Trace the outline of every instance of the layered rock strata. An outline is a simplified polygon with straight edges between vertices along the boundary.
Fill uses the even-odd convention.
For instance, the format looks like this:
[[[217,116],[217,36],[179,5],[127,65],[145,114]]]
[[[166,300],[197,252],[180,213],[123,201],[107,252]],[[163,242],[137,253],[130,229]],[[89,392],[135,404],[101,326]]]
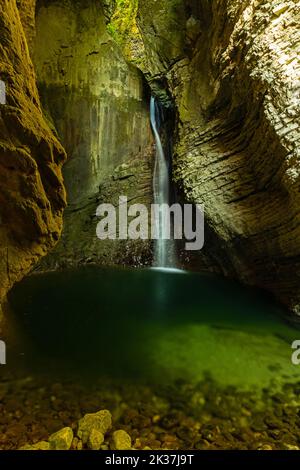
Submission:
[[[36,85],[35,73],[29,54],[27,41],[18,8],[15,0],[2,0],[0,7],[0,64],[0,79],[5,85],[6,97],[0,106],[0,269],[0,303],[9,288],[31,269],[33,265],[55,245],[60,237],[62,225],[62,216],[66,201],[61,169],[66,157],[65,151],[51,130],[43,115]],[[27,12],[34,10],[34,2],[27,2]]]
[[[225,274],[236,277],[245,282],[268,289],[296,312],[300,313],[300,299],[299,278],[300,273],[299,178],[300,173],[299,146],[300,131],[299,120],[300,102],[299,89],[300,67],[299,61],[300,43],[299,25],[300,15],[298,2],[291,0],[283,3],[279,1],[195,0],[139,0],[136,14],[123,30],[118,26],[125,2],[114,2],[114,11],[109,17],[111,31],[119,28],[118,39],[126,51],[134,50],[137,43],[142,43],[141,55],[138,61],[135,53],[131,54],[132,61],[141,67],[153,89],[166,101],[174,101],[177,111],[177,124],[174,163],[174,179],[182,191],[185,201],[205,204],[208,239],[205,249]]]

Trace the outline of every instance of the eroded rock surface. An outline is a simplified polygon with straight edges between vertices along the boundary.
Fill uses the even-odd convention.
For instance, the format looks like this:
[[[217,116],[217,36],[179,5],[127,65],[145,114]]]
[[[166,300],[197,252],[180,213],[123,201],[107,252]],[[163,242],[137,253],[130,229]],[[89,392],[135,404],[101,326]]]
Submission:
[[[204,203],[206,208],[207,241],[205,250],[196,262],[196,267],[220,272],[271,291],[296,313],[300,312],[299,274],[300,268],[299,189],[299,7],[296,1],[276,1],[141,0],[72,2],[68,0],[38,1],[36,19],[34,15],[35,1],[13,1],[1,5],[2,66],[0,78],[7,82],[8,104],[1,107],[1,208],[1,283],[0,296],[54,245],[60,234],[64,194],[60,170],[65,154],[42,115],[27,44],[32,50],[45,112],[70,156],[65,172],[69,203],[62,242],[44,265],[47,269],[89,262],[143,264],[151,257],[151,245],[97,243],[95,212],[98,202],[114,202],[120,191],[127,191],[129,199],[148,204],[152,201],[151,175],[153,158],[153,144],[148,116],[148,99],[140,69],[157,95],[167,104],[174,103],[177,114],[175,136],[174,179],[185,200],[195,203]],[[117,177],[123,164],[130,170],[127,178]]]
[[[238,278],[245,282],[269,289],[282,301],[299,313],[300,294],[299,289],[300,243],[299,212],[299,105],[299,55],[300,41],[298,24],[300,19],[299,6],[297,1],[223,1],[139,0],[137,13],[130,26],[126,27],[126,38],[121,36],[120,41],[128,52],[128,35],[132,34],[132,44],[138,43],[134,27],[137,22],[144,50],[139,62],[133,53],[131,58],[145,73],[155,92],[167,101],[170,96],[177,109],[177,138],[174,161],[174,178],[188,201],[205,204],[208,233],[215,239],[215,243],[206,245],[207,251],[224,273]],[[110,16],[112,25],[118,28],[118,8]]]
[[[43,104],[70,158],[63,169],[68,197],[68,207],[66,211],[63,238],[55,251],[44,261],[42,269],[53,269],[89,263],[141,265],[151,258],[151,243],[122,240],[118,243],[114,240],[100,241],[96,235],[97,220],[95,216],[97,207],[101,203],[112,203],[118,206],[120,196],[127,196],[131,203],[142,203],[149,206],[152,200],[153,139],[150,127],[146,82],[141,73],[135,66],[128,64],[120,48],[108,33],[100,1],[95,0],[72,2],[68,0],[56,0],[49,3],[41,0],[37,5],[36,36],[33,56]]]
[[[35,78],[35,74],[28,50],[28,46],[16,2],[15,0],[4,0],[0,6],[0,38],[0,61],[1,65],[0,78],[6,85],[6,104],[0,105],[0,269],[0,303],[14,282],[20,279],[56,243],[60,235],[62,226],[62,215],[65,204],[65,192],[61,172],[61,168],[66,156],[63,148],[48,126],[41,109]],[[34,2],[27,2],[27,10],[34,9]]]

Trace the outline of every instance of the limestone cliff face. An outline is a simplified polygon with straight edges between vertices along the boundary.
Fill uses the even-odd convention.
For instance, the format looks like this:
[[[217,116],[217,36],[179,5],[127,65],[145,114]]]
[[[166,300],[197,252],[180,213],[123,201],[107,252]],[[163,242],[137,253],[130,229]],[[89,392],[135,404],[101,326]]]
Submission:
[[[63,236],[57,248],[43,263],[43,268],[51,269],[91,262],[103,264],[142,264],[151,258],[150,242],[132,242],[99,241],[96,236],[97,220],[95,216],[97,206],[101,203],[112,203],[118,206],[119,196],[126,195],[131,202],[150,204],[152,199],[152,184],[153,140],[149,122],[148,99],[142,74],[136,67],[127,63],[120,48],[107,32],[103,10],[98,0],[55,0],[50,2],[38,1],[36,15],[36,34],[33,49],[33,57],[43,106],[68,154],[68,160],[64,168],[64,175],[68,198],[68,207],[66,211]]]
[[[172,99],[177,109],[177,140],[174,159],[174,179],[182,190],[186,200],[205,204],[208,232],[217,243],[205,246],[225,274],[235,276],[245,282],[266,288],[300,314],[300,296],[299,279],[300,275],[299,178],[300,173],[299,152],[299,54],[300,40],[298,27],[300,18],[298,2],[290,0],[284,3],[279,1],[197,0],[139,0],[137,13],[126,33],[137,23],[144,50],[138,64],[146,75],[153,87],[165,100]],[[119,2],[114,2],[115,9],[109,18],[113,25],[117,25]],[[136,44],[138,36],[134,32],[131,44]],[[134,53],[131,60],[137,63]]]
[[[27,43],[16,2],[15,0],[2,0],[0,7],[0,79],[6,84],[6,104],[0,105],[0,267],[0,303],[14,282],[20,279],[57,241],[61,233],[63,208],[65,207],[65,194],[61,172],[61,168],[66,156],[63,148],[51,131],[42,114],[35,78],[33,66],[29,55]],[[27,1],[27,9],[34,8],[34,2]]]

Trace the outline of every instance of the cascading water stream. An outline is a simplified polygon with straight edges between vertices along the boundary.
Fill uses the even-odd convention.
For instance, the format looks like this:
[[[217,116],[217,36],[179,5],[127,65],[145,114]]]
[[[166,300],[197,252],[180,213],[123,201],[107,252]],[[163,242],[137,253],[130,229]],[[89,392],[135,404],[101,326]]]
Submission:
[[[154,203],[161,206],[165,204],[169,206],[170,204],[170,178],[169,165],[164,151],[159,132],[160,123],[159,120],[159,110],[158,105],[154,97],[151,97],[150,110],[151,123],[156,143],[156,156],[153,180]],[[176,261],[174,239],[168,239],[170,232],[167,218],[163,211],[160,211],[159,216],[155,221],[156,227],[156,232],[160,236],[155,241],[153,266],[157,268],[176,268]]]

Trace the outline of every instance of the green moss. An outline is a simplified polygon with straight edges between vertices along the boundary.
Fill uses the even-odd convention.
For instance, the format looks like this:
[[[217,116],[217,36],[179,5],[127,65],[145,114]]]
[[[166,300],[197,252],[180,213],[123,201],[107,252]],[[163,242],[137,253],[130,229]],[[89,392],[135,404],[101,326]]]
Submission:
[[[109,24],[107,26],[108,31],[113,38],[121,47],[126,58],[130,61],[140,65],[142,60],[141,58],[143,54],[141,50],[144,48],[142,39],[137,24],[137,16],[139,4],[139,0],[116,0],[114,11]]]
[[[108,31],[111,36],[116,40],[118,39],[118,32],[114,24],[113,23],[109,23],[107,26]]]

